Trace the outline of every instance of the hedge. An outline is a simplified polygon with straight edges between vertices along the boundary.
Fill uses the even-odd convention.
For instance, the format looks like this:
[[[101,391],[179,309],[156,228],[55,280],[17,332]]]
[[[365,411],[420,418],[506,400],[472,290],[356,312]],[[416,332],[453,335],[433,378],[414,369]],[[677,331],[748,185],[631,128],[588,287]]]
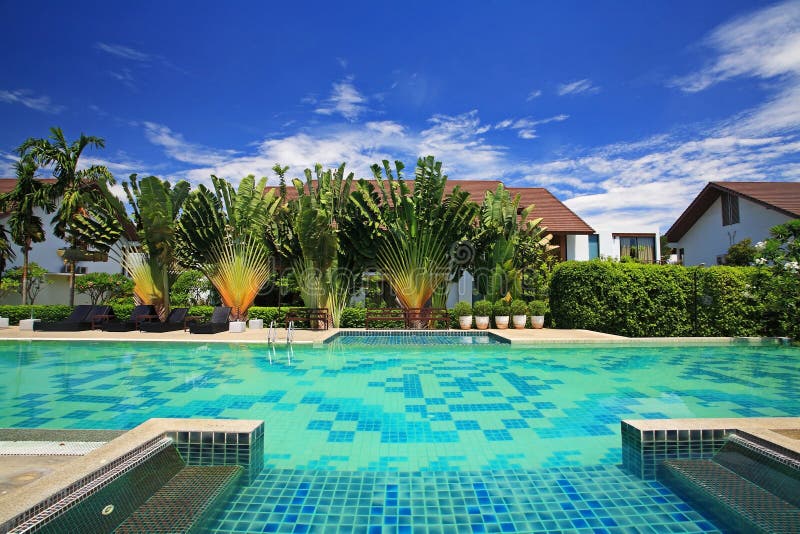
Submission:
[[[550,289],[550,303],[552,319],[556,327],[586,329],[631,337],[708,336],[781,336],[793,334],[789,325],[797,323],[796,317],[781,317],[769,322],[768,302],[775,300],[773,293],[780,290],[780,283],[766,283],[764,278],[773,276],[767,271],[751,267],[712,267],[708,268],[591,261],[587,262],[565,262],[555,266]]]

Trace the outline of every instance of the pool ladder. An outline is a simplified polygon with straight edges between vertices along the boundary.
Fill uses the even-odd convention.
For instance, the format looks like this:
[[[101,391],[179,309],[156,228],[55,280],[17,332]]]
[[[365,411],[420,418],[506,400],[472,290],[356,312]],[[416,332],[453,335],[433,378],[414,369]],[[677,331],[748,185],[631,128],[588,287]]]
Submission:
[[[271,321],[267,332],[267,340],[268,344],[273,344],[276,342],[277,338],[277,334],[275,326],[275,320]]]
[[[287,345],[293,343],[294,339],[294,321],[290,321],[287,326],[287,333],[286,337],[287,341]]]

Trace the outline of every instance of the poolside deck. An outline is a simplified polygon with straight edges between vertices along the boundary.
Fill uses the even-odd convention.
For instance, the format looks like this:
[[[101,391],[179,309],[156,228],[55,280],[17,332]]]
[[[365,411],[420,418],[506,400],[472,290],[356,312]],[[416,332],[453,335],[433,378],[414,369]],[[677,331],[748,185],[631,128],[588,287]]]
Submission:
[[[128,341],[173,341],[196,342],[235,342],[266,343],[267,329],[248,329],[241,333],[222,332],[215,334],[191,334],[187,331],[180,331],[159,333],[151,332],[106,332],[99,330],[92,330],[73,332],[52,332],[21,330],[16,326],[0,329],[0,339],[19,340],[50,340],[54,339],[98,341],[123,340]],[[515,344],[542,343],[583,343],[621,341],[629,338],[587,330],[567,329],[546,329],[491,329],[484,331],[472,330],[473,333],[490,332],[506,339]],[[294,331],[294,343],[322,343],[330,337],[342,331],[364,331],[364,329],[342,329],[332,328],[328,330],[311,330],[299,329]],[[277,332],[277,343],[286,343],[286,328],[280,328]],[[378,330],[369,330],[375,333],[382,332]]]

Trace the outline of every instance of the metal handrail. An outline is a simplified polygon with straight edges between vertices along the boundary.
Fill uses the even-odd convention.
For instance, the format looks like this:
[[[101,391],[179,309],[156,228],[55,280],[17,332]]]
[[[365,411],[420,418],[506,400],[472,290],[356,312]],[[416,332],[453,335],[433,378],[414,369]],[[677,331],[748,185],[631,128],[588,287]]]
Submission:
[[[289,344],[293,343],[294,333],[294,321],[290,321],[287,326],[287,344]]]

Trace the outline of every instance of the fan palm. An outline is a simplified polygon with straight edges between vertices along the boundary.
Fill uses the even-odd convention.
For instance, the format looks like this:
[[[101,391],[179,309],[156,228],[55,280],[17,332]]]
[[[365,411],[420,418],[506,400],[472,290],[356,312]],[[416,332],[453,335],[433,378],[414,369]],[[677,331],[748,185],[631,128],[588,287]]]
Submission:
[[[103,185],[98,188],[102,193],[102,201],[85,210],[77,216],[74,225],[75,231],[91,241],[100,250],[109,251],[116,256],[125,271],[134,281],[134,295],[138,304],[153,304],[163,321],[170,312],[169,290],[171,278],[176,266],[176,248],[175,223],[190,190],[188,182],[181,180],[173,186],[167,181],[154,176],[148,176],[140,180],[134,173],[128,180],[122,183],[130,208],[130,214],[124,204]]]
[[[213,192],[203,185],[188,195],[176,229],[176,251],[179,262],[185,267],[197,269],[205,274],[220,294],[223,304],[232,308],[234,319],[243,319],[257,294],[269,278],[272,271],[271,260],[266,240],[267,226],[279,204],[279,198],[265,191],[266,177],[257,182],[251,174],[241,181],[237,190],[224,179],[212,176]]]
[[[372,229],[376,237],[376,264],[394,291],[401,305],[406,308],[423,308],[437,291],[440,295],[461,266],[449,252],[468,235],[478,207],[469,200],[469,194],[457,185],[449,195],[444,194],[447,176],[442,173],[441,164],[430,156],[418,160],[412,192],[402,175],[404,165],[396,160],[394,172],[387,161],[383,160],[383,167],[373,165],[372,170],[378,186],[377,194],[370,183],[359,181],[359,190],[350,197],[365,219],[375,218]]]

